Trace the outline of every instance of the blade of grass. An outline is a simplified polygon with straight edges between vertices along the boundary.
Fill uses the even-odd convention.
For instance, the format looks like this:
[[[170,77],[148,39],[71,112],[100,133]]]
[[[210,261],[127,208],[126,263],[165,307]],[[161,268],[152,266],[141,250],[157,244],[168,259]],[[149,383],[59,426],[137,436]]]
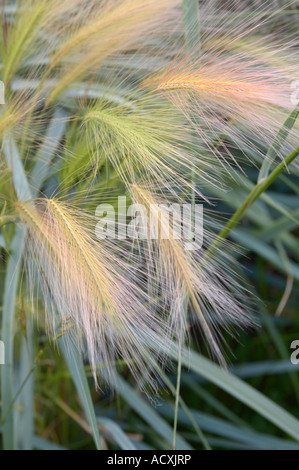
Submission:
[[[131,439],[129,439],[127,435],[124,432],[119,425],[110,419],[106,418],[99,418],[98,421],[101,426],[106,430],[111,437],[113,441],[114,441],[119,445],[122,450],[137,450],[137,449]]]
[[[70,450],[57,444],[51,442],[38,436],[34,436],[33,439],[33,445],[35,449],[40,450],[53,451],[57,451]]]
[[[20,274],[22,257],[24,242],[24,233],[21,227],[17,227],[12,244],[12,248],[7,267],[5,279],[3,302],[2,327],[2,340],[5,346],[5,363],[1,368],[1,387],[2,407],[3,433],[3,448],[6,450],[15,450],[16,446],[16,442],[14,429],[13,414],[10,408],[11,399],[14,395],[13,370],[14,369],[13,360],[14,330],[14,323],[15,301],[17,293]]]
[[[295,109],[291,113],[288,117],[279,131],[274,141],[268,150],[259,173],[258,182],[259,182],[268,176],[271,166],[274,162],[279,151],[280,151],[283,144],[286,140],[290,132],[294,126],[299,114],[299,106],[297,105]]]
[[[192,409],[191,411],[196,421],[201,423],[205,431],[209,433],[234,440],[236,442],[241,442],[249,446],[253,449],[292,450],[299,450],[299,445],[295,443],[265,434],[253,431],[236,426],[224,420],[205,413],[198,412],[197,410]],[[162,405],[160,410],[162,415],[166,417],[171,417],[171,407],[167,404]],[[189,424],[186,417],[180,410],[179,415],[179,420],[182,425],[186,426]]]
[[[120,376],[118,374],[114,384],[115,391],[119,393],[123,398],[131,407],[140,416],[150,425],[155,432],[165,440],[168,445],[168,449],[172,447],[173,435],[172,429],[167,422],[163,420],[155,410]],[[191,450],[192,448],[178,433],[177,435],[176,443],[179,450]]]
[[[209,381],[228,393],[255,411],[299,442],[299,420],[294,417],[270,399],[252,387],[203,356],[193,351],[183,350],[182,361],[183,366]],[[173,360],[177,360],[178,354],[178,348],[176,344],[172,343],[167,350],[169,355]],[[155,349],[155,344],[153,343],[150,345]]]
[[[258,391],[238,378],[222,369],[218,366],[194,351],[183,353],[182,362],[188,368],[194,372],[204,377],[242,402],[274,424],[279,428],[299,442],[299,420],[295,418],[289,413]],[[177,348],[170,349],[170,354],[175,360],[177,357]]]
[[[194,420],[192,415],[190,412],[188,407],[185,402],[179,394],[177,394],[177,388],[173,385],[171,381],[163,370],[156,361],[154,361],[149,356],[149,361],[151,362],[161,378],[164,382],[175,398],[175,400],[178,395],[179,403],[187,416],[188,416],[190,422],[193,426],[195,431],[199,438],[205,450],[211,450],[209,443],[206,438],[199,426]],[[179,409],[177,403],[175,406]]]
[[[13,181],[16,192],[19,200],[28,200],[32,198],[32,194],[23,165],[17,146],[13,138],[8,135],[4,140],[3,145],[3,149],[7,164],[10,169],[12,173]]]
[[[256,361],[252,363],[247,363],[233,366],[231,370],[236,375],[241,378],[247,378],[263,376],[275,374],[281,374],[288,373],[292,371],[297,375],[299,370],[299,365],[292,364],[290,360],[288,354],[288,359],[275,361]]]
[[[12,243],[12,248],[7,267],[5,282],[3,302],[2,329],[2,335],[5,346],[6,363],[1,369],[2,420],[5,417],[3,424],[3,446],[5,450],[15,449],[16,445],[16,438],[14,430],[13,413],[10,408],[11,400],[14,395],[13,373],[14,323],[15,303],[21,269],[25,234],[25,230],[21,227],[16,227],[15,234]],[[12,172],[14,186],[19,199],[30,199],[31,195],[29,186],[16,144],[12,138],[8,137],[4,140],[3,149],[7,164]]]
[[[225,226],[217,236],[214,241],[207,250],[203,258],[203,262],[213,256],[217,249],[228,236],[233,229],[238,223],[244,215],[247,210],[259,197],[276,179],[296,158],[299,154],[299,146],[291,152],[270,174],[268,177],[262,180],[256,184],[242,204],[228,221]]]
[[[33,444],[34,420],[34,374],[31,375],[20,394],[18,408],[16,415],[17,420],[16,431],[17,447],[21,450],[32,450]],[[34,360],[33,355],[33,334],[30,321],[26,323],[26,338],[23,336],[21,348],[21,358],[19,374],[19,385],[23,382],[30,371]]]
[[[82,359],[79,353],[69,340],[68,344],[63,337],[59,339],[59,345],[62,352],[67,363],[83,407],[85,412],[88,423],[92,431],[93,438],[98,451],[102,449],[100,436],[98,428],[97,420],[87,379]]]
[[[194,393],[209,404],[211,406],[219,413],[223,415],[227,419],[233,423],[240,427],[248,427],[246,423],[230,409],[224,405],[210,393],[203,388],[194,381],[190,376],[186,374],[183,378],[184,384],[187,384],[190,389]]]
[[[51,162],[59,144],[64,134],[67,123],[67,120],[69,116],[64,110],[58,109],[55,113],[49,125],[45,139],[35,158],[36,161],[30,176],[30,180],[33,187],[33,195],[36,196],[42,184],[47,176]]]
[[[289,351],[286,346],[281,336],[277,327],[273,321],[272,317],[271,317],[262,303],[260,301],[259,306],[259,311],[263,318],[267,329],[274,342],[275,346],[281,357],[283,359],[290,365]],[[292,368],[294,371],[294,365],[292,364],[293,367],[289,369],[289,376],[293,386],[297,400],[299,400],[299,383],[298,376],[296,372],[292,372]]]
[[[235,229],[231,234],[231,238],[238,243],[253,252],[260,255],[263,258],[267,260],[278,270],[287,276],[289,273],[285,266],[282,262],[280,257],[276,250],[274,249],[268,244],[258,239],[247,231],[243,229]],[[295,280],[299,281],[299,265],[291,260],[289,265],[292,271]]]

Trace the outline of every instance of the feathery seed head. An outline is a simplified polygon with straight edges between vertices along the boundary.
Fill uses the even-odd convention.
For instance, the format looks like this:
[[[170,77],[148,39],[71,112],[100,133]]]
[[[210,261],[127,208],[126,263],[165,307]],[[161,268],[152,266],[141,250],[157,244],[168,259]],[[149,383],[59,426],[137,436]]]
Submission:
[[[144,288],[141,275],[130,263],[127,256],[111,242],[96,239],[90,216],[86,213],[76,211],[66,204],[56,199],[41,199],[30,202],[19,202],[16,206],[21,218],[29,227],[28,243],[30,248],[30,255],[27,260],[30,285],[34,285],[33,278],[37,267],[45,301],[49,327],[55,333],[60,324],[68,317],[73,326],[68,333],[81,346],[86,337],[88,355],[96,379],[98,370],[101,366],[107,368],[109,378],[113,381],[113,364],[120,357],[126,360],[135,377],[148,379],[148,383],[154,386],[154,379],[150,376],[152,369],[148,361],[148,342],[152,341],[162,353],[162,348],[158,345],[162,338],[165,345],[170,335],[170,330],[155,311],[155,300],[150,298]]]

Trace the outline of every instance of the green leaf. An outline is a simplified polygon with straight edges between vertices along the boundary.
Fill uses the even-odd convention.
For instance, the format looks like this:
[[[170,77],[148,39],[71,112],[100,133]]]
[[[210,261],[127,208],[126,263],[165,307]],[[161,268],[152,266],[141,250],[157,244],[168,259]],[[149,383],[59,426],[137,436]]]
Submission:
[[[63,337],[58,340],[60,348],[62,351],[73,379],[75,385],[83,407],[86,415],[87,420],[91,428],[95,444],[98,450],[102,449],[96,416],[86,375],[83,362],[81,356],[70,340],[66,345],[66,339]]]
[[[258,182],[259,182],[263,179],[268,177],[271,166],[274,162],[283,144],[286,140],[290,132],[294,126],[299,114],[299,109],[298,104],[295,109],[291,113],[288,117],[279,131],[274,141],[268,150],[259,173]]]
[[[299,444],[260,433],[236,426],[225,420],[203,413],[199,412],[196,410],[191,410],[193,417],[201,426],[203,430],[217,436],[228,438],[236,442],[240,442],[253,449],[268,450],[299,450]],[[162,415],[170,418],[172,413],[171,408],[167,403],[160,408]],[[188,417],[181,410],[179,413],[179,422],[185,427],[189,425]]]
[[[12,173],[14,185],[17,195],[20,200],[28,200],[32,198],[32,194],[23,165],[18,149],[14,140],[11,136],[7,135],[4,140],[3,144],[3,148],[6,160],[7,163]]]
[[[232,370],[234,374],[242,378],[246,378],[262,376],[263,377],[267,375],[288,373],[291,372],[299,372],[299,365],[293,365],[289,359],[288,360],[266,361],[258,361],[251,363],[247,363],[233,366]]]
[[[10,410],[11,401],[14,394],[13,374],[14,370],[13,359],[15,302],[21,269],[24,244],[24,240],[26,232],[22,227],[16,227],[15,234],[12,243],[12,248],[7,267],[5,281],[3,304],[2,327],[2,339],[5,345],[5,357],[6,363],[1,368],[1,389],[2,401],[3,439],[3,445],[6,450],[15,449],[16,445],[16,436],[14,432],[13,410]],[[14,141],[10,136],[6,136],[3,143],[4,154],[8,165],[12,172],[13,180],[16,192],[19,198],[24,200],[31,198],[31,193],[27,179],[17,147]]]
[[[13,359],[14,331],[14,323],[15,301],[17,293],[19,277],[21,270],[21,263],[24,244],[24,233],[22,227],[17,227],[12,244],[12,250],[9,259],[6,271],[3,302],[2,329],[2,340],[5,346],[5,364],[0,367],[1,375],[2,419],[1,423],[3,428],[3,446],[5,450],[15,450],[16,446],[16,442],[14,430],[13,411],[10,407],[12,398],[14,394],[13,374],[14,370]]]
[[[281,272],[287,275],[289,274],[286,269],[286,266],[282,263],[281,258],[277,252],[270,246],[266,243],[252,235],[243,229],[234,229],[230,235],[233,240],[257,254],[268,261],[274,266]],[[295,263],[290,261],[289,265],[292,273],[294,277],[294,279],[299,280],[299,266]]]
[[[137,450],[137,449],[132,441],[128,437],[120,427],[119,425],[110,419],[104,418],[99,418],[98,421],[102,427],[106,430],[112,439],[114,441],[119,445],[122,450]]]
[[[24,382],[26,382],[20,394],[18,402],[18,408],[15,413],[16,417],[16,432],[17,448],[20,450],[32,450],[33,446],[34,418],[34,374],[32,371],[32,365],[34,361],[33,352],[33,338],[32,325],[30,321],[26,321],[26,338],[22,337],[21,354],[20,365],[18,373],[19,379],[18,387],[21,387]],[[30,376],[28,379],[28,373]]]
[[[274,402],[252,387],[241,380],[218,366],[194,351],[184,353],[182,360],[184,366],[213,383],[246,405],[274,424],[279,428],[299,442],[299,420],[294,417]],[[177,352],[175,347],[170,349],[170,354],[175,361],[177,357]]]
[[[53,443],[38,436],[34,436],[33,439],[33,447],[38,450],[48,450],[56,451],[69,450],[57,444]]]
[[[200,42],[200,32],[199,9],[199,4],[198,0],[183,0],[183,16],[185,28],[184,29],[185,38],[187,50],[190,52],[196,47],[198,53]]]
[[[36,162],[31,173],[30,181],[33,187],[33,195],[36,196],[44,181],[48,174],[49,168],[58,146],[64,134],[69,114],[60,108],[55,113],[48,128],[44,142],[36,155]]]
[[[170,450],[172,446],[173,432],[171,426],[161,418],[157,412],[150,405],[121,377],[118,375],[113,385],[115,389],[131,407],[140,416],[150,425],[152,429],[168,443],[169,448]],[[178,450],[191,450],[192,448],[181,436],[177,434],[176,442]]]

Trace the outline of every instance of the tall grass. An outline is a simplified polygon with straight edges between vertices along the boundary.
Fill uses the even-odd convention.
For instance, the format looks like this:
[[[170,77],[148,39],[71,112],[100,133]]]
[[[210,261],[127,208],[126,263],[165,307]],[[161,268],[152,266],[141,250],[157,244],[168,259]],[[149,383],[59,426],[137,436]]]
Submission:
[[[29,1],[2,3],[1,76],[5,86],[5,103],[0,109],[1,167],[0,185],[2,324],[0,339],[5,343],[5,364],[1,366],[1,441],[3,449],[118,448],[124,449],[167,448],[266,448],[299,449],[299,423],[281,389],[274,393],[270,383],[262,394],[260,377],[279,372],[285,385],[292,385],[292,400],[299,396],[298,378],[288,357],[288,342],[293,333],[298,298],[291,288],[299,281],[297,157],[299,152],[298,106],[294,107],[291,84],[298,78],[297,37],[293,34],[298,11],[274,8],[270,1],[251,9],[241,1],[149,0]],[[144,209],[138,216],[138,238],[97,236],[98,206],[117,211],[120,196],[135,207],[141,203]],[[204,204],[203,244],[195,239],[190,250],[181,238],[181,224],[174,219],[169,233],[169,207],[188,207],[199,203]],[[151,222],[160,227],[156,238],[147,237]],[[118,219],[115,230],[121,234],[127,221]],[[187,232],[193,231],[194,213],[190,210]],[[232,348],[239,363],[231,372]],[[281,315],[281,322],[269,314],[274,309]],[[250,341],[263,351],[257,356]],[[295,18],[294,24],[285,25],[285,18]],[[254,420],[242,404],[254,411]],[[260,301],[268,301],[269,313]],[[120,416],[114,392],[120,401]],[[253,378],[249,384],[241,378]]]

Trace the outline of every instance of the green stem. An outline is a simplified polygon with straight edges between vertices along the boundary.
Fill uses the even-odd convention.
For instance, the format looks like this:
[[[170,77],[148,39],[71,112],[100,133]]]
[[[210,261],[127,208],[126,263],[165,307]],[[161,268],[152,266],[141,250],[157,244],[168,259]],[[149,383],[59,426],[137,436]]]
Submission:
[[[256,184],[247,197],[241,205],[228,221],[220,233],[219,233],[214,241],[207,250],[204,256],[204,261],[210,259],[215,253],[215,252],[242,218],[246,212],[259,197],[276,179],[296,158],[299,154],[299,145],[271,172],[267,178],[263,178]]]
[[[205,450],[212,450],[205,436],[197,423],[188,407],[180,395],[178,395],[178,401],[186,415],[189,419],[200,440],[202,443]],[[159,374],[163,381],[167,386],[173,395],[173,396],[177,397],[177,393],[176,389],[167,375],[155,360],[152,360],[149,356],[149,359],[155,369]],[[182,354],[181,357],[182,360]]]

